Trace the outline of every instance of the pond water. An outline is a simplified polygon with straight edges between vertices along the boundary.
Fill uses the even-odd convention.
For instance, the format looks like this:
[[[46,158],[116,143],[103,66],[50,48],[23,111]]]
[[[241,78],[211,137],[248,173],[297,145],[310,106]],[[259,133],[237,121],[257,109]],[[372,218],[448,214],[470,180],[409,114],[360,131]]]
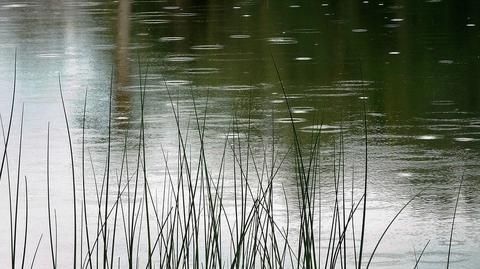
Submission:
[[[86,147],[98,177],[102,176],[108,145],[109,85],[113,73],[112,110],[112,174],[120,169],[126,130],[132,135],[126,145],[134,160],[141,117],[141,81],[145,82],[145,144],[152,189],[161,191],[166,170],[162,151],[175,156],[178,150],[178,133],[172,106],[178,110],[182,130],[195,130],[195,105],[202,117],[206,107],[205,145],[212,167],[220,163],[225,137],[243,136],[250,129],[253,152],[259,156],[275,140],[275,150],[286,155],[294,140],[291,124],[292,119],[302,144],[307,146],[313,133],[321,128],[321,170],[320,185],[325,216],[321,240],[326,248],[334,195],[333,167],[341,136],[345,147],[345,177],[349,185],[354,173],[357,201],[362,193],[365,149],[363,120],[366,112],[368,140],[368,203],[365,252],[368,257],[383,229],[407,201],[422,189],[427,189],[405,209],[386,235],[372,263],[373,268],[413,268],[416,257],[429,239],[420,268],[438,268],[446,265],[451,225],[459,183],[463,179],[455,222],[450,261],[453,268],[476,268],[480,262],[480,41],[480,2],[435,0],[409,1],[252,1],[179,0],[175,1],[1,1],[0,7],[0,111],[5,127],[8,121],[14,77],[16,49],[16,104],[8,153],[11,177],[16,180],[21,107],[25,107],[21,176],[29,179],[30,225],[28,257],[32,257],[38,238],[43,235],[35,265],[42,268],[50,264],[46,201],[46,156],[47,122],[51,124],[51,158],[52,202],[57,211],[59,226],[59,265],[66,265],[71,258],[72,195],[68,143],[58,83],[60,75],[71,130],[78,176],[81,158],[83,106],[87,90]],[[280,188],[274,195],[281,201],[286,194],[294,212],[298,201],[294,176],[295,158],[287,157],[275,182]],[[6,265],[10,260],[7,177],[4,173],[0,182],[0,213],[4,216],[0,225],[0,262]],[[91,179],[87,185],[88,203],[95,205],[95,184]],[[275,63],[287,93],[284,99]],[[190,151],[201,147],[193,137]],[[225,197],[225,203],[232,206],[233,198]],[[226,184],[226,192],[232,192],[231,182]],[[291,120],[286,105],[286,98],[291,108]],[[231,129],[235,120],[238,130]]]

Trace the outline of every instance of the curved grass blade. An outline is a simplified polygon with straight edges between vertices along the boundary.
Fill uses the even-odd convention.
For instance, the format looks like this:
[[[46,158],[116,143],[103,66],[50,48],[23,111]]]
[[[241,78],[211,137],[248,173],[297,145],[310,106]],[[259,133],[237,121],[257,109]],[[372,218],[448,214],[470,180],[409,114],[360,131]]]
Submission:
[[[17,50],[15,50],[14,65],[14,80],[12,98],[9,121],[6,138],[4,144],[4,149],[1,166],[0,169],[0,181],[1,181],[3,170],[7,155],[7,149],[10,135],[11,127],[13,116],[15,102],[16,90],[16,85],[17,67],[16,69],[17,61]],[[3,128],[3,123],[2,125],[2,130]]]
[[[76,197],[75,176],[74,159],[72,142],[69,125],[63,94],[60,75],[59,73],[58,79],[60,95],[63,109],[66,126],[67,133],[69,142],[70,157],[71,163],[72,178],[73,204],[73,209],[74,229],[73,234],[74,238],[73,247],[73,268],[76,268],[77,264],[77,227],[77,212]]]
[[[451,248],[453,236],[454,227],[457,210],[459,198],[460,198],[460,192],[462,187],[463,181],[463,175],[458,189],[457,195],[454,212],[451,229],[449,242],[449,246],[447,260],[447,269],[449,268],[451,252]]]
[[[18,218],[19,190],[21,166],[22,144],[23,136],[24,112],[24,106],[22,107],[21,122],[20,130],[19,147],[18,155],[17,174],[16,190],[15,205],[14,216],[13,237],[13,247],[11,259],[12,259],[12,269],[15,268],[16,249],[17,229]]]
[[[366,266],[367,269],[368,269],[375,254],[375,253],[383,238],[393,223],[406,207],[416,198],[425,191],[431,186],[431,184],[425,188],[412,197],[397,213],[385,229],[377,242]]]
[[[42,233],[37,244],[32,260],[31,264],[30,269],[33,269],[34,265],[38,250],[39,247],[43,237],[43,235]]]
[[[50,167],[49,163],[50,157],[50,122],[48,122],[47,129],[47,134],[46,165],[46,170],[47,192],[47,201],[48,221],[49,231],[50,247],[52,263],[52,268],[56,269],[56,257],[54,249],[53,237],[52,228],[51,207],[50,194]]]
[[[24,240],[23,250],[22,259],[22,263],[21,268],[23,269],[25,264],[25,259],[27,246],[28,230],[28,207],[29,209],[28,202],[28,185],[27,178],[25,175],[24,179],[25,185],[25,221]]]
[[[430,242],[430,239],[426,244],[422,250],[422,251],[419,256],[416,260],[416,262],[414,268],[415,269],[419,268],[418,267],[419,261],[420,263],[421,257],[422,257],[425,250]]]

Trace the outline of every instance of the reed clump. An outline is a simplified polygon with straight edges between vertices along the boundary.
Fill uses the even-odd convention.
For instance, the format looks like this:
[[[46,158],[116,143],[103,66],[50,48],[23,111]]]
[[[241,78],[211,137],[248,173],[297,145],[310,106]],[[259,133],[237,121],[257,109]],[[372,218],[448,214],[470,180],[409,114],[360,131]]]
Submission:
[[[223,150],[215,153],[215,162],[211,160],[205,133],[208,121],[208,100],[200,105],[192,92],[193,113],[185,122],[181,121],[180,112],[166,84],[176,130],[177,151],[174,160],[169,159],[169,153],[160,148],[163,160],[149,160],[146,153],[145,124],[144,118],[147,74],[140,74],[140,126],[138,130],[126,131],[119,167],[112,167],[112,108],[113,70],[110,84],[107,147],[103,176],[99,179],[94,173],[92,178],[87,177],[88,165],[94,171],[95,164],[85,145],[85,124],[87,120],[88,96],[85,92],[82,125],[82,141],[80,157],[74,154],[67,111],[59,78],[60,101],[64,112],[66,137],[68,136],[71,173],[73,226],[69,228],[72,235],[71,249],[58,251],[58,224],[55,205],[51,203],[50,170],[50,123],[46,140],[46,167],[45,198],[47,202],[46,217],[48,221],[48,242],[42,241],[43,234],[34,246],[30,262],[25,259],[30,246],[28,238],[28,179],[24,178],[25,211],[23,233],[17,223],[21,181],[22,127],[19,138],[17,177],[14,181],[10,172],[8,150],[16,88],[14,83],[11,111],[6,130],[2,121],[3,142],[4,146],[0,176],[8,179],[10,233],[11,267],[33,267],[39,246],[44,243],[49,250],[51,263],[38,266],[58,268],[60,263],[75,268],[232,268],[369,268],[384,236],[399,215],[422,191],[413,196],[390,221],[369,254],[365,254],[365,230],[369,228],[366,222],[368,212],[368,124],[364,117],[365,145],[364,169],[362,178],[356,180],[346,176],[344,135],[339,133],[334,152],[332,183],[335,189],[332,212],[322,212],[321,182],[320,177],[322,128],[312,134],[309,143],[303,143],[296,129],[286,91],[277,68],[278,77],[290,118],[293,142],[288,151],[282,153],[277,148],[275,124],[272,124],[272,143],[259,146],[252,142],[251,115],[247,120],[247,128],[240,129],[237,117],[233,117],[229,132],[238,135],[225,137],[222,143]],[[285,186],[277,181],[286,160],[293,161],[294,172],[289,175],[296,194],[292,200]],[[162,165],[164,174],[161,178],[149,174],[149,165]],[[61,260],[64,252],[71,252],[72,260]],[[134,153],[127,147],[132,140],[137,141]],[[428,241],[415,263],[416,269],[427,246]],[[96,187],[93,194],[86,189],[88,185]],[[92,194],[95,206],[86,202]],[[19,233],[25,240],[18,243]],[[80,172],[76,168],[76,162],[80,162]],[[21,256],[18,252],[18,244],[22,247]],[[329,226],[328,231],[321,231],[324,226]]]

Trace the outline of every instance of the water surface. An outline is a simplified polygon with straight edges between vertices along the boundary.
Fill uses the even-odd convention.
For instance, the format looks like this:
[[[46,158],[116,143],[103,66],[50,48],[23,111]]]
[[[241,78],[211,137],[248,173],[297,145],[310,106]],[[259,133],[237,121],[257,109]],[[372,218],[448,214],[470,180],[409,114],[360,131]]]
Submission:
[[[299,137],[307,144],[313,132],[322,128],[322,183],[325,211],[332,209],[333,152],[342,133],[345,141],[347,178],[353,173],[357,184],[361,185],[364,166],[364,102],[368,124],[369,202],[367,236],[370,240],[366,247],[367,254],[388,222],[408,199],[428,185],[426,192],[406,209],[387,235],[375,261],[375,268],[405,268],[414,264],[415,256],[430,239],[421,268],[438,268],[445,264],[456,192],[460,179],[464,178],[456,220],[451,263],[457,268],[473,268],[480,263],[480,221],[479,177],[480,165],[480,50],[480,3],[473,1],[360,1],[353,3],[338,3],[334,1],[137,1],[121,0],[117,1],[3,1],[0,5],[0,111],[5,125],[8,117],[14,70],[14,51],[17,50],[17,103],[9,154],[16,157],[22,102],[25,106],[22,176],[30,178],[31,218],[40,228],[31,230],[31,239],[46,233],[45,158],[47,122],[51,122],[53,199],[62,223],[59,233],[69,239],[71,195],[68,146],[59,94],[58,78],[60,73],[76,154],[80,154],[82,114],[85,92],[88,91],[86,145],[101,175],[107,146],[109,86],[113,69],[112,149],[114,166],[119,166],[126,129],[133,135],[128,148],[134,153],[140,118],[140,74],[147,73],[145,114],[147,153],[154,186],[160,187],[163,172],[161,147],[173,155],[177,150],[177,131],[169,95],[180,112],[184,128],[195,112],[193,99],[202,113],[207,103],[206,140],[213,163],[218,163],[224,137],[237,135],[230,130],[234,118],[243,132],[250,128],[253,143],[259,150],[275,134],[277,151],[285,153],[293,142],[291,122],[275,68],[274,60],[284,84]],[[294,159],[287,159],[277,183],[291,189],[290,202],[295,201]],[[0,260],[8,261],[9,224],[5,217],[0,229]],[[47,243],[44,239],[38,255],[37,266],[49,263]],[[1,178],[2,215],[7,216],[6,178]],[[59,249],[70,248],[69,240],[59,240]],[[12,177],[16,176],[16,158],[11,157]],[[90,183],[88,193],[94,195],[94,184]],[[279,190],[277,199],[283,199],[283,193]],[[70,253],[61,254],[67,261]]]

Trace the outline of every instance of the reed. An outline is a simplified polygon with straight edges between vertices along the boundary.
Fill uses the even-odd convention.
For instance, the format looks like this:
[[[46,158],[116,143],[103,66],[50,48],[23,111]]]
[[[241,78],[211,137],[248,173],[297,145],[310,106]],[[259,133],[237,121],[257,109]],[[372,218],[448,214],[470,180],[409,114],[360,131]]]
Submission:
[[[354,167],[351,176],[347,175],[346,146],[342,121],[340,134],[335,136],[331,165],[334,173],[326,178],[321,171],[323,156],[321,145],[324,135],[321,128],[312,133],[308,141],[297,131],[287,90],[275,61],[272,57],[290,120],[293,141],[283,152],[278,145],[278,136],[272,111],[271,137],[256,137],[253,128],[253,92],[249,97],[249,104],[243,124],[239,115],[233,115],[228,133],[215,151],[207,139],[209,103],[209,93],[202,105],[191,90],[190,94],[193,109],[185,118],[172,90],[164,82],[175,128],[176,152],[168,152],[160,145],[161,160],[149,159],[147,151],[145,111],[147,102],[146,89],[148,70],[139,76],[140,92],[139,127],[135,133],[125,130],[119,167],[114,166],[115,151],[112,145],[112,95],[115,89],[112,69],[108,98],[108,121],[106,143],[106,155],[92,157],[86,143],[88,95],[85,91],[81,123],[81,186],[80,211],[77,211],[76,178],[73,142],[60,77],[58,82],[68,141],[73,195],[72,261],[66,261],[76,268],[232,268],[332,268],[369,268],[386,234],[402,212],[429,187],[412,196],[397,212],[380,234],[369,257],[365,257],[368,199],[368,137],[367,106],[364,100],[364,169],[361,184],[356,184]],[[11,264],[13,269],[19,256],[17,252],[18,216],[23,130],[23,112],[22,108],[16,183],[11,181],[7,150],[12,114],[6,131],[1,121],[4,147],[3,161],[8,180]],[[48,122],[46,148],[46,191],[49,246],[51,266],[56,269],[63,252],[58,253],[58,232],[57,213],[52,202],[50,175],[50,124]],[[25,176],[25,208],[21,268],[25,267],[29,244],[29,182]],[[324,212],[325,181],[333,187],[332,212]],[[289,160],[292,164],[291,188],[287,188],[279,179]],[[459,186],[452,223],[447,263],[448,268],[454,225],[462,181]],[[148,170],[154,165],[161,165],[164,176],[155,176]],[[30,267],[33,267],[44,234],[37,241]],[[415,261],[417,267],[430,241],[428,241]],[[89,153],[91,167],[87,168],[86,153]],[[95,192],[88,192],[88,186],[94,186]],[[90,198],[95,204],[86,203]],[[93,176],[88,177],[88,168]],[[280,196],[284,205],[278,202]]]
[[[17,69],[17,50],[15,50],[14,59],[14,69],[13,88],[11,102],[10,114],[9,118],[7,131],[6,138],[5,137],[5,133],[3,133],[4,137],[4,148],[2,158],[2,162],[0,168],[0,182],[2,177],[4,166],[6,162],[7,158],[7,152],[9,141],[14,111],[16,94]],[[2,124],[2,130],[3,128],[3,122]]]
[[[429,239],[423,248],[420,254],[416,260],[415,264],[414,269],[417,269],[418,267],[418,265],[424,253],[430,242],[430,241]]]
[[[457,194],[454,210],[454,212],[452,220],[452,224],[450,234],[448,251],[447,260],[447,269],[449,268],[450,264],[451,249],[453,237],[454,227],[456,216],[458,204],[460,197],[460,193],[463,183],[463,181],[464,179],[462,175],[458,189]]]
[[[49,234],[50,250],[51,254],[52,266],[54,268],[56,268],[57,263],[56,254],[56,244],[54,244],[53,237],[51,210],[50,179],[50,121],[47,126],[47,135],[46,158],[46,174],[47,196],[47,204],[48,222]]]
[[[58,79],[59,90],[60,94],[63,111],[65,120],[66,130],[68,138],[69,147],[70,155],[70,159],[72,178],[72,185],[73,207],[73,220],[74,224],[73,229],[73,238],[74,238],[72,243],[73,247],[73,268],[77,268],[77,198],[76,193],[75,170],[75,164],[74,157],[73,148],[70,130],[68,118],[63,95],[61,80],[60,73]]]

